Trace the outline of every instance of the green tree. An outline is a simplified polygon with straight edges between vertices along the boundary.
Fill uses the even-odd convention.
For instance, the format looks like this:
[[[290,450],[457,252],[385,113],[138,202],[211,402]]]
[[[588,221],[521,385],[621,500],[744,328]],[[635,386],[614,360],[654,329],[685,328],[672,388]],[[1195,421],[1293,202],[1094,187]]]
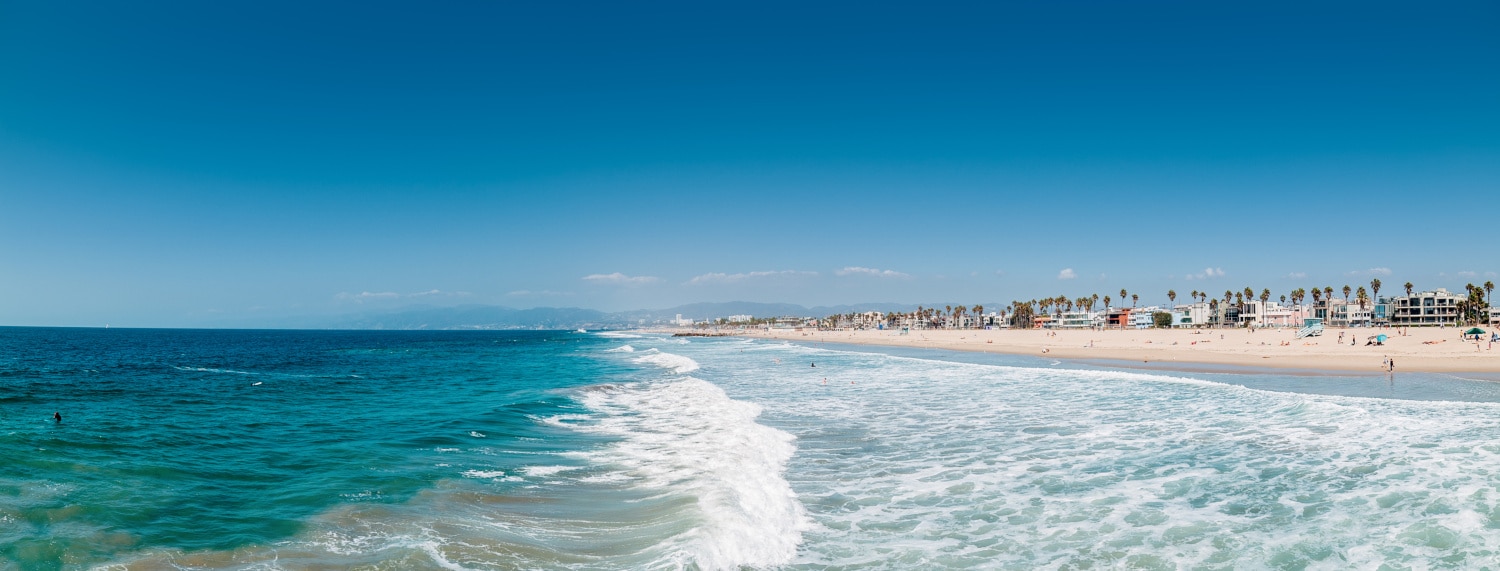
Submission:
[[[1132,303],[1132,307],[1135,307],[1137,305],[1139,296],[1138,294],[1133,294],[1131,295]]]
[[[1383,283],[1377,278],[1372,279],[1370,284],[1373,298],[1378,301],[1379,297],[1379,292]]]
[[[1405,292],[1408,297],[1412,295],[1413,291],[1413,287],[1414,287],[1412,283],[1408,281],[1404,285]]]
[[[1349,297],[1352,290],[1350,286],[1346,284],[1342,287],[1342,291],[1346,304],[1348,301]]]
[[[1175,300],[1178,294],[1173,290],[1169,289],[1167,293],[1169,300],[1169,304],[1175,305]]]
[[[1170,328],[1172,324],[1172,314],[1168,312],[1154,312],[1153,315],[1154,326],[1158,328]]]

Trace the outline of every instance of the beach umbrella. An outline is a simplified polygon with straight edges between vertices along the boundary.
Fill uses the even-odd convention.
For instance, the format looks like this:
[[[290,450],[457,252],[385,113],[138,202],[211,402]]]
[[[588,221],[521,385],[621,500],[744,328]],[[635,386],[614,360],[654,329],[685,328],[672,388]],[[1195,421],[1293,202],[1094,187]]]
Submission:
[[[1463,334],[1468,335],[1480,335],[1486,332],[1484,330],[1476,327],[1475,327],[1468,330]]]
[[[1376,336],[1377,341],[1382,343],[1388,339],[1388,336],[1384,334],[1381,334]]]

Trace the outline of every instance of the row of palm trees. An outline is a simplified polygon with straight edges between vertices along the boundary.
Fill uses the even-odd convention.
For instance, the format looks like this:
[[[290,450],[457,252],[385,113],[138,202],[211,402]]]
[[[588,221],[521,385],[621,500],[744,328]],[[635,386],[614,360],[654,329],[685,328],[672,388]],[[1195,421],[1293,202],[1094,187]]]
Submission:
[[[1078,310],[1091,312],[1101,300],[1106,309],[1113,307],[1114,297],[1095,294],[1073,298],[1064,295],[1023,301],[1017,299],[998,312],[993,321],[984,316],[984,306],[945,306],[941,309],[918,306],[916,311],[878,314],[874,318],[889,324],[903,324],[926,328],[979,328],[998,323],[1007,323],[1013,327],[1032,327],[1038,315],[1055,315],[1059,320],[1063,313]],[[1263,289],[1257,294],[1253,288],[1245,287],[1242,291],[1225,290],[1221,301],[1207,292],[1195,290],[1188,293],[1194,302],[1208,303],[1210,309],[1221,321],[1229,308],[1236,308],[1243,314],[1246,304],[1257,299],[1263,303],[1269,302],[1273,294],[1269,289]],[[1495,286],[1491,280],[1481,285],[1467,284],[1468,298],[1460,303],[1460,313],[1467,322],[1479,322],[1485,317],[1481,315],[1488,307]],[[1331,286],[1307,288],[1297,288],[1279,296],[1280,303],[1300,305],[1310,296],[1315,305],[1334,298],[1335,289]],[[1346,284],[1340,290],[1346,303],[1350,302],[1351,292],[1362,310],[1378,297],[1383,285],[1379,278],[1371,280],[1368,291],[1362,284],[1356,288]],[[824,319],[826,326],[837,327],[841,324],[860,324],[864,315],[850,313],[830,316]],[[1133,308],[1138,305],[1139,295],[1122,288],[1118,298],[1122,304],[1128,297]],[[1170,288],[1166,293],[1170,302],[1174,305],[1179,294]],[[1403,286],[1409,297],[1414,290],[1414,285],[1407,281]],[[980,319],[963,319],[969,313]]]

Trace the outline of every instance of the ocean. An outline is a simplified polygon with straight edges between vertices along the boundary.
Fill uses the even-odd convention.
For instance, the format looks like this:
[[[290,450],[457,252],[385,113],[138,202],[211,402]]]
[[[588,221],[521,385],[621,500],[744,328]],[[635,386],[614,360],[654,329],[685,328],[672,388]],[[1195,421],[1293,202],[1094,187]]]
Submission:
[[[1160,372],[1023,357],[603,332],[346,332],[0,328],[0,569],[819,569],[1255,569],[1500,568],[1500,383],[1483,379],[1407,374],[1367,376],[1255,371]]]

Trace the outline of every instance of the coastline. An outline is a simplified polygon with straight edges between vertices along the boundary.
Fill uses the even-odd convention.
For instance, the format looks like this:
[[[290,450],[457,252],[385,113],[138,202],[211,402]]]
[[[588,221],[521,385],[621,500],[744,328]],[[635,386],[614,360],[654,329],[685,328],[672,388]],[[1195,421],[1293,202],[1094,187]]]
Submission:
[[[829,331],[761,330],[733,332],[737,336],[795,342],[921,348],[1034,356],[1077,361],[1112,361],[1138,368],[1183,370],[1194,365],[1215,365],[1254,368],[1315,370],[1376,373],[1387,371],[1386,359],[1394,360],[1394,372],[1453,373],[1500,373],[1500,350],[1493,350],[1486,334],[1479,344],[1461,340],[1459,328],[1367,329],[1330,329],[1320,337],[1295,339],[1295,329],[1137,330],[915,330],[903,335],[900,331]],[[1368,337],[1383,334],[1389,336],[1383,345],[1365,345]]]

